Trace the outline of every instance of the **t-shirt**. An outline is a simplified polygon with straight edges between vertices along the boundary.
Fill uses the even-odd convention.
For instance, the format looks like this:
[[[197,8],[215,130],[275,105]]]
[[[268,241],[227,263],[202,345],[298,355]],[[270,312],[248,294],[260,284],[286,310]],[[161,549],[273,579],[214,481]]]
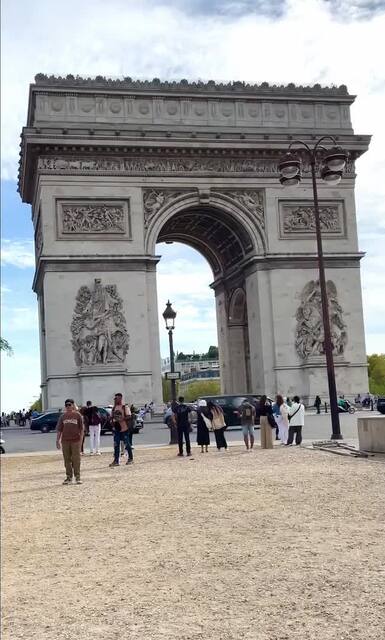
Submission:
[[[255,409],[248,401],[247,403],[243,403],[241,406],[241,424],[244,425],[253,425],[255,420]]]
[[[176,418],[177,424],[178,427],[184,428],[189,426],[189,413],[191,412],[191,408],[188,406],[184,404],[178,404],[174,409],[174,413]]]
[[[77,442],[81,440],[83,433],[83,421],[82,417],[80,413],[76,411],[72,411],[70,412],[66,412],[61,415],[57,424],[57,432],[62,434],[62,442]]]
[[[125,418],[130,416],[130,411],[127,405],[115,405],[112,410],[112,417],[115,424],[115,429],[124,432],[128,430],[127,422]],[[121,428],[116,429],[117,425]]]

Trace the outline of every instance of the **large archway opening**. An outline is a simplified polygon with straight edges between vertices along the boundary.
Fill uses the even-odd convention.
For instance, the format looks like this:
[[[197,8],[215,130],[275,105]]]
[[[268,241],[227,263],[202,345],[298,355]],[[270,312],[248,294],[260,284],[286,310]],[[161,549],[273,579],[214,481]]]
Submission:
[[[253,242],[246,229],[229,213],[214,207],[195,206],[181,210],[167,217],[157,236],[156,252],[161,258],[158,268],[158,299],[161,355],[167,354],[163,361],[163,370],[167,363],[168,347],[162,315],[166,300],[170,299],[178,313],[175,335],[175,350],[187,353],[206,353],[210,346],[217,345],[219,350],[219,367],[222,393],[250,392],[249,343],[247,309],[243,268],[249,254],[253,249]]]

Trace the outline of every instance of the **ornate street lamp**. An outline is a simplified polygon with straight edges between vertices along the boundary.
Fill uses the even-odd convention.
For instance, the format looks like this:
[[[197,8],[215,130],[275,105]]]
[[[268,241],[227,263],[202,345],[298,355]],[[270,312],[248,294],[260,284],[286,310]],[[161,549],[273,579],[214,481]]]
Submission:
[[[175,327],[175,319],[177,314],[173,309],[169,300],[166,304],[166,308],[162,315],[165,321],[166,329],[168,332],[169,339],[170,359],[170,372],[173,374],[175,371],[175,364],[173,344],[173,331]],[[170,444],[177,444],[178,441],[177,436],[176,425],[172,425],[170,429]],[[176,380],[172,376],[171,381],[171,399],[172,403],[176,402]]]
[[[323,136],[315,144],[313,148],[301,140],[294,141],[289,145],[288,152],[278,166],[281,174],[280,181],[283,186],[297,185],[302,179],[302,160],[297,150],[291,150],[294,145],[300,146],[304,148],[310,163],[313,191],[318,262],[323,324],[324,330],[324,350],[326,358],[332,428],[331,439],[339,440],[343,438],[340,427],[333,356],[333,347],[331,334],[323,252],[318,198],[316,178],[316,159],[321,158],[321,178],[328,184],[334,186],[340,182],[347,159],[347,155],[332,136]],[[329,150],[321,144],[325,140],[331,140],[335,146]]]

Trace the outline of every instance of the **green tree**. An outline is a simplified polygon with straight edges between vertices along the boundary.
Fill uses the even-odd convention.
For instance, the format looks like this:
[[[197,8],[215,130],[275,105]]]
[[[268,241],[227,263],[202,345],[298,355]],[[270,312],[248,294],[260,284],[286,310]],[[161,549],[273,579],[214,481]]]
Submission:
[[[40,393],[40,397],[30,406],[30,411],[36,411],[40,413],[42,410],[42,396]]]
[[[0,351],[5,351],[9,356],[13,355],[13,350],[10,344],[5,338],[1,337],[0,338]]]
[[[372,394],[377,395],[385,395],[385,354],[372,354],[367,357],[368,366],[369,386],[369,390]]]
[[[218,347],[216,346],[211,345],[208,350],[207,355],[207,359],[210,359],[217,360],[219,356]]]

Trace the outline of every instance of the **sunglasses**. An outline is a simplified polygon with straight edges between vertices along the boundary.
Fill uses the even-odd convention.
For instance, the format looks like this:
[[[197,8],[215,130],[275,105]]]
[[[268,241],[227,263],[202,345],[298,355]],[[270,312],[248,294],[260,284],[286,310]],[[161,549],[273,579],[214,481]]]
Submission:
[[[65,403],[65,407],[71,407],[73,403]]]

